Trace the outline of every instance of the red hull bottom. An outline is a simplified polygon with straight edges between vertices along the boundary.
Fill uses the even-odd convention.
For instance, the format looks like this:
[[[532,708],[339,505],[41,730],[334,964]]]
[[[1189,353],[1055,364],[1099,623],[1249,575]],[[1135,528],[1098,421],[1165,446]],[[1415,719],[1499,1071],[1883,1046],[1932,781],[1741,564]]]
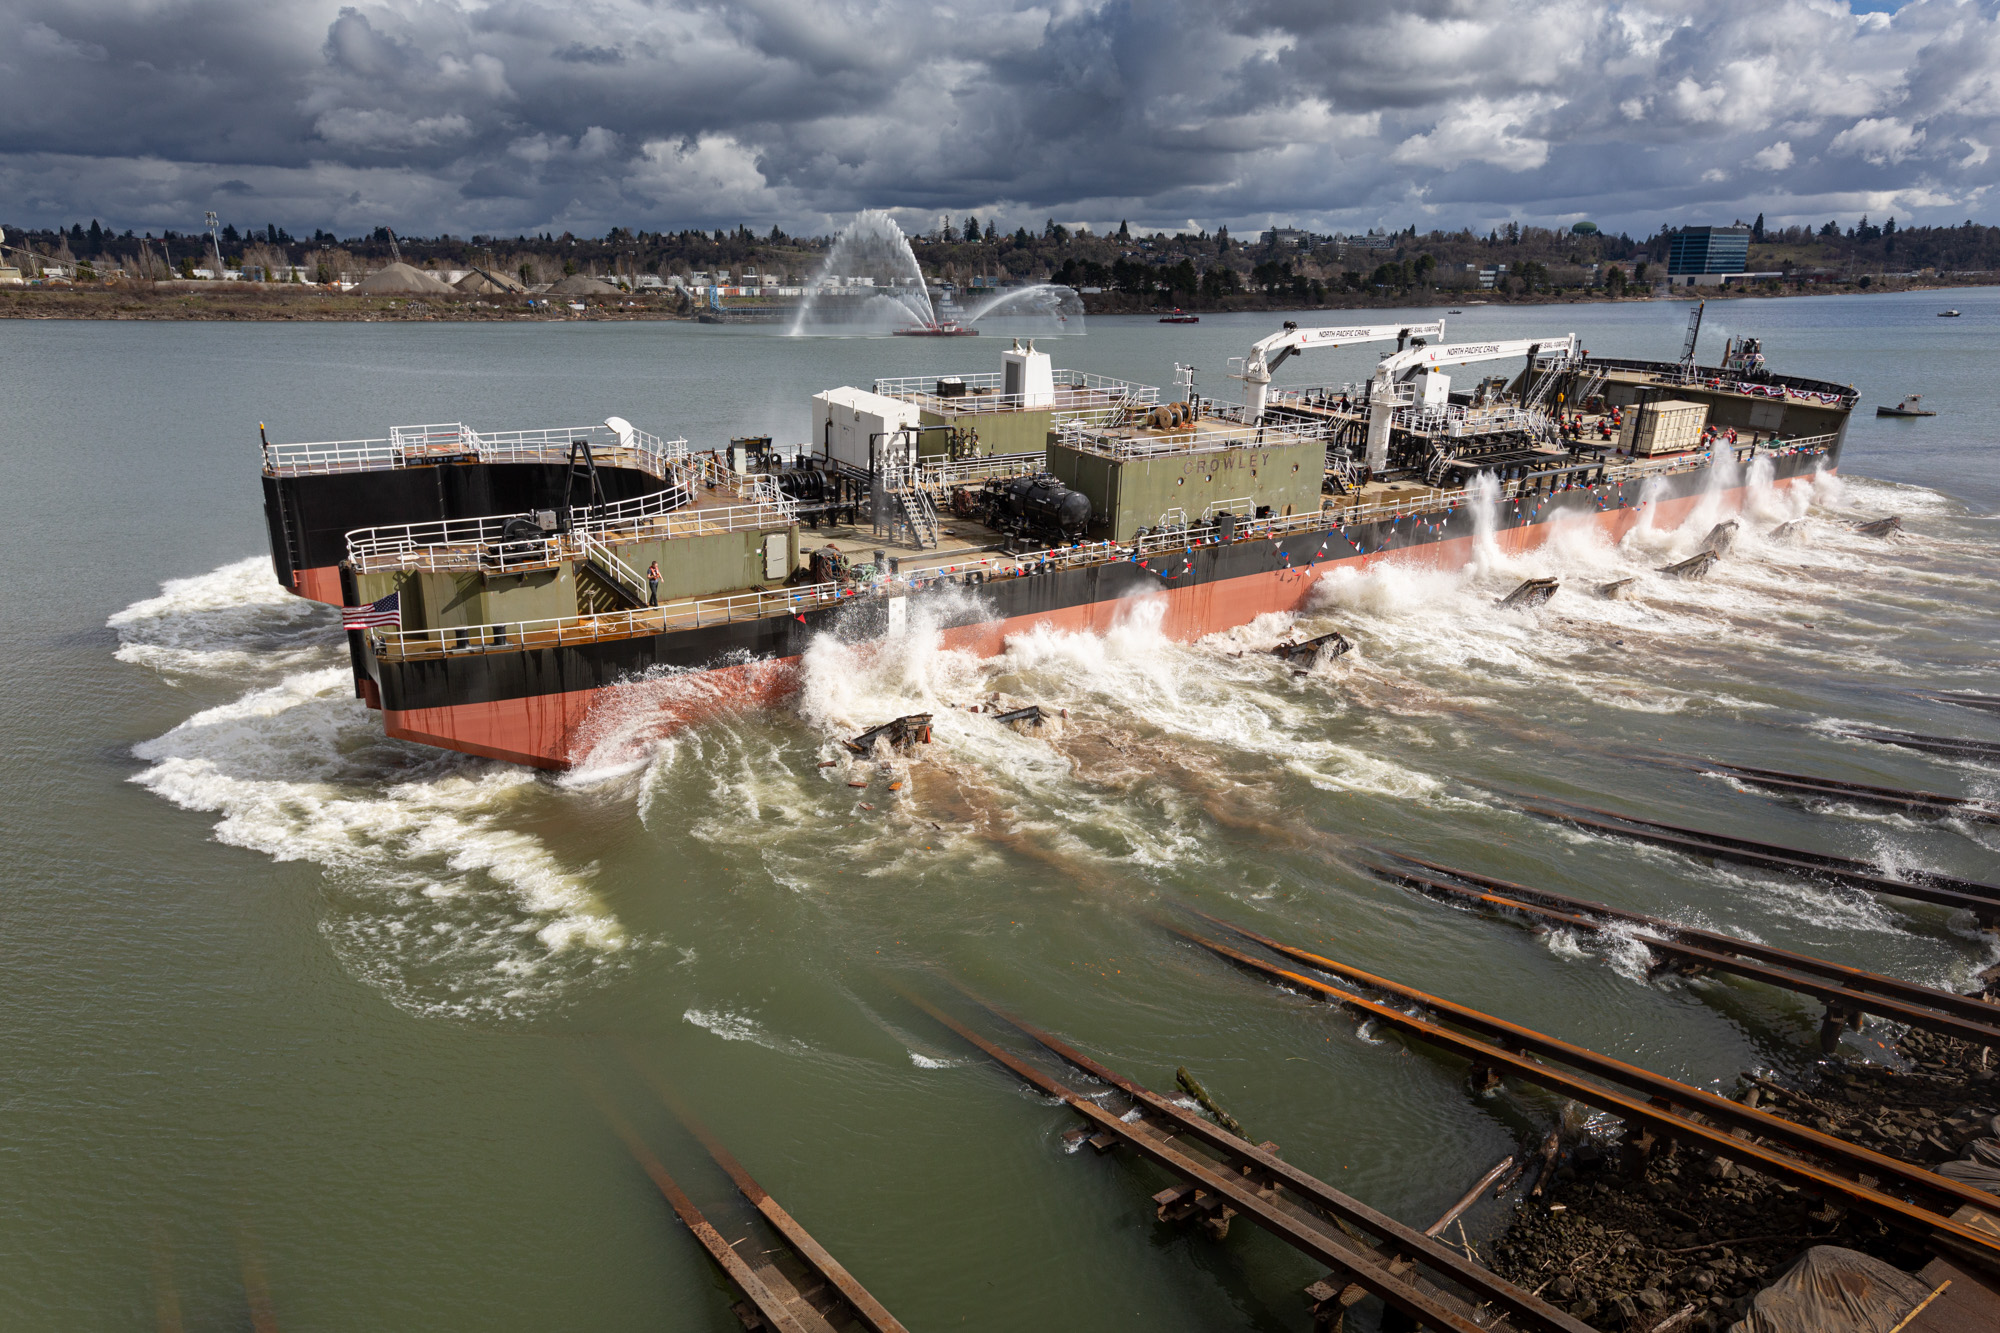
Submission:
[[[295,570],[293,592],[303,598],[336,607],[343,605],[339,566],[322,566]]]
[[[787,658],[590,689],[494,702],[383,712],[389,736],[541,768],[564,769],[589,758],[617,739],[656,738],[729,711],[780,704],[797,688],[797,658]],[[1466,536],[1423,547],[1319,562],[1306,571],[1278,571],[1159,591],[1166,604],[1162,632],[1184,642],[1247,624],[1261,614],[1303,610],[1320,571],[1341,566],[1363,568],[1383,560],[1456,570],[1473,560],[1473,539]],[[1091,603],[1055,611],[944,630],[942,646],[986,658],[1001,654],[1009,637],[1042,626],[1073,633],[1105,633],[1126,607],[1123,600]],[[1497,532],[1495,545],[1510,555],[1542,546],[1556,525],[1542,522]],[[1597,530],[1615,543],[1640,523],[1640,510],[1623,508],[1590,516]],[[1693,496],[1654,505],[1653,526],[1669,530],[1679,527],[1704,498]],[[1732,508],[1741,508],[1741,490],[1723,496]]]

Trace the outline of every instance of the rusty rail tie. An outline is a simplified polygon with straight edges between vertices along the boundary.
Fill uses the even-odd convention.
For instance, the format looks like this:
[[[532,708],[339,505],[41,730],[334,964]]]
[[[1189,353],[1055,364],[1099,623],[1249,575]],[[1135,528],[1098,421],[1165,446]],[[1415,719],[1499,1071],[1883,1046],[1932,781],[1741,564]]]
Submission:
[[[911,1003],[1035,1089],[1065,1102],[1103,1137],[1123,1144],[1196,1188],[1225,1201],[1230,1209],[1333,1270],[1336,1274],[1428,1327],[1463,1333],[1492,1333],[1493,1325],[1475,1320],[1472,1304],[1419,1287],[1398,1263],[1398,1256],[1413,1256],[1425,1267],[1500,1309],[1520,1327],[1548,1333],[1588,1333],[1587,1326],[1418,1230],[1406,1226],[1079,1053],[1050,1035],[987,1005],[991,1011],[1076,1068],[1126,1093],[1136,1104],[1141,1119],[1129,1123],[1005,1049],[984,1038],[913,993],[902,992]],[[1335,1219],[1329,1226],[1258,1184],[1260,1179],[1282,1187]],[[1172,1139],[1185,1135],[1219,1153],[1233,1169],[1225,1169],[1208,1156],[1179,1148]],[[1380,1248],[1359,1241],[1341,1229],[1343,1223],[1382,1237]]]
[[[1526,1081],[1612,1113],[1647,1130],[1685,1142],[1930,1239],[1950,1242],[1988,1267],[2000,1267],[2000,1231],[1987,1232],[1858,1180],[1867,1175],[1952,1209],[1968,1205],[1990,1213],[1997,1205],[1992,1195],[1915,1166],[1533,1030],[1374,975],[1199,912],[1191,913],[1284,956],[1359,986],[1420,1006],[1436,1017],[1494,1038],[1499,1046],[1302,974],[1281,968],[1187,930],[1168,927],[1199,947],[1289,988],[1343,1004],[1392,1029],[1458,1055],[1494,1075],[1510,1071]],[[1732,1135],[1729,1129],[1767,1139],[1836,1164],[1832,1170]],[[1530,1057],[1543,1056],[1636,1092],[1646,1101]]]
[[[1929,871],[1914,871],[1908,879],[1889,878],[1880,866],[1833,855],[1762,843],[1653,821],[1544,797],[1547,805],[1523,805],[1526,813],[1611,836],[1653,844],[1694,856],[1704,856],[1817,879],[1880,894],[1970,911],[1983,928],[2000,927],[2000,886]]]
[[[1384,856],[1435,874],[1371,865],[1366,868],[1388,881],[1597,934],[1605,932],[1607,921],[1629,923],[1653,934],[1634,937],[1652,953],[1684,968],[1722,971],[1816,998],[1829,1007],[1822,1043],[1850,1019],[1869,1013],[1983,1046],[2000,1046],[2000,1008],[1975,997],[1922,985],[1723,934],[1679,925],[1664,919],[1469,872],[1400,853],[1382,852]]]

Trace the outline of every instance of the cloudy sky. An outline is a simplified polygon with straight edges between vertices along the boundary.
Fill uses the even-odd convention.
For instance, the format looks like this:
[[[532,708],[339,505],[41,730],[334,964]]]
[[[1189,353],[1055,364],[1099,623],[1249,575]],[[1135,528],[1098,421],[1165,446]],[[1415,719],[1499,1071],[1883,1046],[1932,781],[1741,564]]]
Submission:
[[[121,230],[195,229],[209,207],[233,222],[353,234],[384,223],[415,234],[735,226],[824,232],[861,207],[895,208],[907,224],[972,213],[1013,225],[1057,221],[1244,230],[1280,222],[1323,230],[1590,220],[1639,235],[1666,221],[1881,219],[1991,222],[2000,130],[2000,0],[1913,0],[1899,6],[1808,0],[1606,3],[1601,0],[1107,0],[583,0],[404,0],[348,5],[291,0],[0,0],[0,222],[34,226],[98,218]]]

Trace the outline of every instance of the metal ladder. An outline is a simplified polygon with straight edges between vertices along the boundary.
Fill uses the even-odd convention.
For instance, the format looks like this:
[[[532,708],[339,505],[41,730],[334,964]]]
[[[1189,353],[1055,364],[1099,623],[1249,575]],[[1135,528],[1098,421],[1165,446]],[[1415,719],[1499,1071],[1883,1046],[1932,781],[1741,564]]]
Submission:
[[[919,549],[935,549],[940,544],[940,523],[937,511],[929,493],[921,488],[913,486],[907,489],[897,489],[891,492],[897,505],[899,519],[908,527],[914,544]]]
[[[1354,463],[1347,454],[1329,449],[1325,456],[1325,474],[1333,481],[1337,494],[1350,494],[1359,487],[1359,476]]]
[[[1434,441],[1431,444],[1431,452],[1425,475],[1427,484],[1434,488],[1441,485],[1444,476],[1455,456],[1453,451],[1445,448]]]

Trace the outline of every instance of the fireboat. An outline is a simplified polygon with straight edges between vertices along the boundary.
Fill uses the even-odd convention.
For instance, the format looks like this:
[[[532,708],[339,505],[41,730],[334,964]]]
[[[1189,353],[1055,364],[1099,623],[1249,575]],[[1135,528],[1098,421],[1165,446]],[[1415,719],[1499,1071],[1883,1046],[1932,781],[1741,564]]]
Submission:
[[[979,336],[979,330],[951,321],[921,323],[894,330],[895,336]]]

